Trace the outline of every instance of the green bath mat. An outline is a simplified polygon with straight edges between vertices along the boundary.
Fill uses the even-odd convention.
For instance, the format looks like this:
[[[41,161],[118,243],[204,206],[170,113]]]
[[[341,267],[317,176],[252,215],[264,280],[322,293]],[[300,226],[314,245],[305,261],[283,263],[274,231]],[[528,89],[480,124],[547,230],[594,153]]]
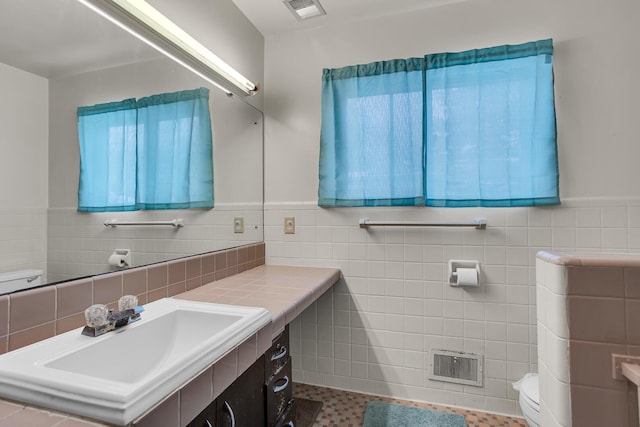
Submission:
[[[369,401],[366,408],[363,427],[468,427],[463,415],[449,413],[433,410],[375,401]]]

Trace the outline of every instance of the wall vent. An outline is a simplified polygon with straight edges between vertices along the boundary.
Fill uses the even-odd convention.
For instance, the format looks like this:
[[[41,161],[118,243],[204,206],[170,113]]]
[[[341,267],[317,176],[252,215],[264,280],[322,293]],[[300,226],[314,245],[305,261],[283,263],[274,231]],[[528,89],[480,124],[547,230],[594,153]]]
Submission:
[[[482,387],[483,382],[482,375],[483,371],[482,362],[482,356],[477,354],[437,349],[430,349],[429,354],[429,379],[455,383]]]

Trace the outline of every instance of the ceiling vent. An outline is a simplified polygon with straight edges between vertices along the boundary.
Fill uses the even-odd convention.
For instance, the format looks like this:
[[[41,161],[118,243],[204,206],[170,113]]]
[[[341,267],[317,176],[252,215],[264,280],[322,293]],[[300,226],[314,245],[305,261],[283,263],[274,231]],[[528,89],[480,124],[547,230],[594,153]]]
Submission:
[[[283,0],[283,1],[287,7],[299,21],[319,16],[326,15],[325,11],[318,0]]]

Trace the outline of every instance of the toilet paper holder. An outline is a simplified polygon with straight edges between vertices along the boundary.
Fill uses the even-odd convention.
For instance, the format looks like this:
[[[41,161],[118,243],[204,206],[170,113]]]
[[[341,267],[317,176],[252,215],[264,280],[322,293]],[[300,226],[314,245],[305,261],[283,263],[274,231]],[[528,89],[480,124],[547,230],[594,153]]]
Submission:
[[[475,260],[449,260],[448,266],[449,284],[454,287],[461,286],[472,286],[470,287],[478,286],[480,281],[480,265],[479,261]],[[475,283],[467,283],[459,284],[458,268],[463,269],[474,269],[476,273],[475,278]]]
[[[110,266],[121,268],[131,266],[132,261],[131,258],[131,249],[115,249],[109,258],[108,262]]]

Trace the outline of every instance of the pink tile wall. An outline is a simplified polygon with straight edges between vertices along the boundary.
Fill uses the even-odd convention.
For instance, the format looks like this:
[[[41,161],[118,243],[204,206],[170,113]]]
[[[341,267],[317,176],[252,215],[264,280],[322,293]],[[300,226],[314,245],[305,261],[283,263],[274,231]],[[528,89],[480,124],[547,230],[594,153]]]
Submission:
[[[638,401],[636,387],[629,382],[613,380],[611,376],[611,353],[640,355],[640,267],[596,267],[568,266],[567,270],[570,374],[572,423],[576,426],[596,426],[613,425],[621,427],[638,426]]]
[[[138,295],[141,305],[162,298],[172,296],[261,265],[265,264],[265,246],[263,242],[236,248],[118,272],[15,293],[0,297],[0,354],[25,346],[84,325],[84,309],[95,303],[107,304],[114,309],[119,297],[126,294]]]

